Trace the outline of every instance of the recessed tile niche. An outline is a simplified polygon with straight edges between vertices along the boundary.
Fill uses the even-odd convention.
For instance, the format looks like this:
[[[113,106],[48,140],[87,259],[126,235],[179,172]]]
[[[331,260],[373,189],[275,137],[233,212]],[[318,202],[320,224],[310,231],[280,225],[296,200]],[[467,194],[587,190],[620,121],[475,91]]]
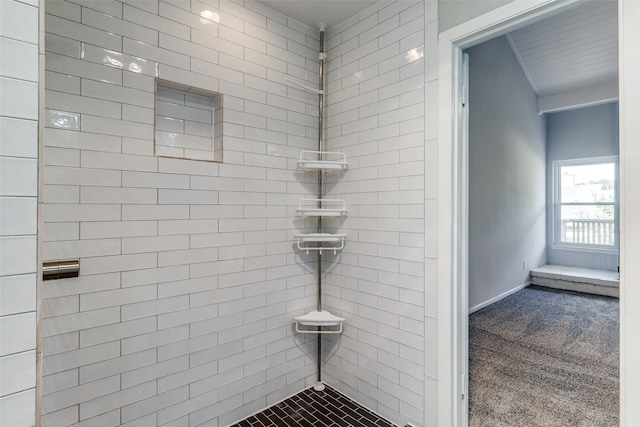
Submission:
[[[156,83],[155,118],[155,152],[156,156],[206,161],[222,162],[223,158],[222,127],[222,95],[207,90],[158,79]]]

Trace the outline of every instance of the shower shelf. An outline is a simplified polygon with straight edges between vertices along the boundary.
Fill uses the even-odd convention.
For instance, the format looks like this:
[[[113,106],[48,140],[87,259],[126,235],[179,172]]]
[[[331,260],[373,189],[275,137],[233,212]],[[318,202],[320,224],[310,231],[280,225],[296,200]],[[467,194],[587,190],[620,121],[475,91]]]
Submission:
[[[338,250],[342,250],[344,247],[344,243],[346,238],[346,234],[316,233],[310,233],[308,234],[297,234],[294,236],[297,241],[297,248],[308,253],[311,251],[319,251],[321,255],[323,251],[333,251],[335,255]],[[332,246],[322,246],[322,243],[330,243],[335,244]],[[317,246],[307,246],[303,244],[317,243]]]
[[[348,162],[347,164],[346,154],[339,152],[317,151],[308,151],[306,150],[301,152],[297,165],[300,169],[312,171],[327,171],[344,170],[348,168]],[[309,159],[310,155],[315,155],[316,159]]]
[[[344,200],[338,199],[301,199],[298,207],[296,211],[297,215],[305,217],[338,217],[347,215],[347,211]],[[319,205],[323,207],[318,207]]]
[[[294,320],[296,324],[296,331],[300,333],[310,333],[321,334],[334,333],[334,334],[342,332],[342,326],[345,319],[334,315],[329,312],[324,310],[320,311],[314,310],[302,316],[295,317]],[[335,329],[301,329],[300,326],[311,328],[314,327],[322,327],[326,328],[331,327]]]

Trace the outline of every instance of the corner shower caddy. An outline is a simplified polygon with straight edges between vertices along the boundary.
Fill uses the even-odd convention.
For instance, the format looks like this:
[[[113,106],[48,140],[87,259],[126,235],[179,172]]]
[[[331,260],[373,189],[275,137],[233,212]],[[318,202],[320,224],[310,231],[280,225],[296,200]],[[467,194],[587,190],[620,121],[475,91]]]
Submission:
[[[345,153],[324,151],[323,146],[324,84],[324,65],[327,55],[324,51],[324,35],[326,24],[318,24],[320,32],[319,67],[319,88],[315,89],[285,77],[285,80],[290,82],[304,90],[318,95],[319,110],[318,119],[318,151],[302,151],[297,164],[298,168],[307,172],[317,172],[318,190],[318,198],[305,198],[301,199],[295,214],[305,218],[316,218],[316,233],[295,234],[297,248],[307,253],[315,252],[317,257],[317,308],[305,314],[294,318],[296,332],[304,334],[317,334],[317,381],[313,388],[319,392],[325,387],[322,381],[321,356],[321,334],[338,334],[342,332],[345,319],[334,315],[322,308],[322,257],[323,252],[331,251],[335,254],[345,246],[346,234],[325,233],[322,229],[322,219],[326,217],[341,217],[346,215],[347,211],[344,200],[338,199],[327,199],[323,197],[323,173],[328,172],[345,171],[348,167]]]
[[[316,250],[318,254],[318,280],[319,284],[318,309],[294,318],[297,333],[312,333],[317,334],[334,333],[341,333],[344,318],[336,316],[327,311],[322,309],[321,300],[321,256],[323,252],[331,251],[335,254],[344,247],[346,234],[322,233],[321,229],[322,225],[321,221],[322,217],[341,217],[346,215],[347,211],[344,199],[324,199],[322,192],[322,174],[325,172],[346,170],[348,166],[345,154],[338,152],[316,151],[303,151],[297,164],[298,168],[310,172],[318,172],[319,178],[318,198],[313,199],[307,198],[301,199],[296,214],[302,217],[317,217],[317,233],[298,234],[294,236],[297,242],[297,248],[308,253]],[[314,158],[309,158],[310,153]]]

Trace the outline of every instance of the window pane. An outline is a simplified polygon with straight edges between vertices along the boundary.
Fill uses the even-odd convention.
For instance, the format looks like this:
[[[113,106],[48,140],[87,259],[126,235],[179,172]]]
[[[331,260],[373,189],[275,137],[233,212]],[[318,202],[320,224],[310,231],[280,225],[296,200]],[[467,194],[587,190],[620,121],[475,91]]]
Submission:
[[[598,164],[571,166],[562,166],[560,171],[561,177],[561,203],[581,202],[583,203],[602,202],[613,202],[615,199],[615,170],[614,163],[602,163]]]
[[[560,237],[561,242],[566,243],[605,245],[615,245],[614,209],[614,205],[592,205],[570,206],[561,206]]]

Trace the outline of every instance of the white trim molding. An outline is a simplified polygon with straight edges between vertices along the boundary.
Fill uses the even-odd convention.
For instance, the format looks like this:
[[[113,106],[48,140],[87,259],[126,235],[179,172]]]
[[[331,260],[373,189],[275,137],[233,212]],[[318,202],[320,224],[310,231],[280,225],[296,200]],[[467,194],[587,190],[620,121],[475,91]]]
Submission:
[[[481,309],[501,300],[527,287],[531,285],[531,281],[526,282],[514,288],[504,292],[496,296],[473,307],[469,308],[468,313],[469,315]]]
[[[640,183],[640,143],[640,119],[640,78],[640,57],[637,50],[640,43],[640,30],[638,26],[640,19],[640,2],[636,0],[619,0],[619,58],[620,108],[619,112],[620,132],[620,186],[621,205],[620,214],[621,228],[620,251],[620,314],[621,320],[620,343],[620,381],[621,385],[620,408],[620,426],[625,427],[640,426],[640,363],[640,335],[637,330],[640,323],[640,312],[637,308],[640,303],[640,287],[634,285],[640,282],[640,264],[637,257],[640,252],[640,222],[636,220],[640,211],[640,198],[637,193]]]

